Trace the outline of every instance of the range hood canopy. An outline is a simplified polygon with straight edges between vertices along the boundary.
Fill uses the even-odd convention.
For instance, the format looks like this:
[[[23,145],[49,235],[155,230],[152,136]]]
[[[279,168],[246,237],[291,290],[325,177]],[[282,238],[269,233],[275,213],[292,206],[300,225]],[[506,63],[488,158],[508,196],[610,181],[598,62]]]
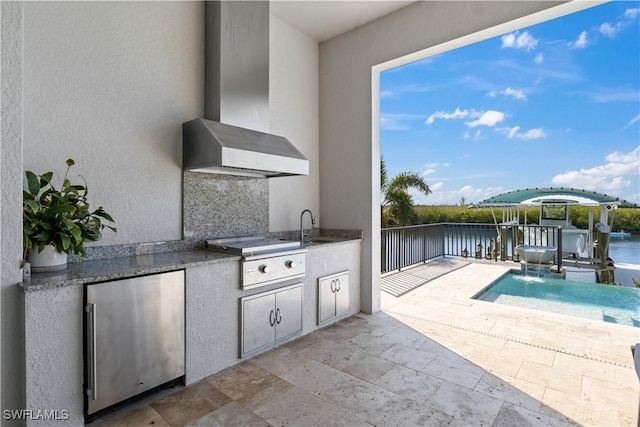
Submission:
[[[272,177],[298,175],[309,175],[309,162],[285,137],[269,134],[269,1],[205,1],[204,5],[205,19],[205,96],[204,117],[183,123],[183,169],[197,172],[220,173],[245,176]]]
[[[286,138],[204,119],[196,119],[183,124],[183,138],[185,142],[183,163],[185,169],[197,172],[216,173],[245,176],[268,177],[299,175],[308,175],[309,171],[308,161]]]

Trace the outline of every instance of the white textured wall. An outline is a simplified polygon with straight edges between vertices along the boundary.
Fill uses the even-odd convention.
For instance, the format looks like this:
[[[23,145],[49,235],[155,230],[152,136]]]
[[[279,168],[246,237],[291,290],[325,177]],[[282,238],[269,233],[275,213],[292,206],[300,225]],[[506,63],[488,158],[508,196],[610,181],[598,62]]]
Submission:
[[[84,290],[82,285],[78,285],[24,293],[25,321],[29,326],[25,334],[25,352],[26,408],[34,410],[43,409],[68,410],[68,419],[63,423],[67,426],[84,426],[83,405],[83,336],[82,305]],[[26,425],[33,426],[51,426],[51,421],[43,420],[31,420]]]
[[[23,3],[19,2],[4,2],[0,3],[0,35],[1,69],[0,87],[1,91],[0,106],[0,179],[1,183],[0,222],[0,242],[1,266],[0,270],[1,332],[1,397],[0,409],[18,409],[23,407],[22,383],[23,371],[22,361],[23,357],[22,314],[18,284],[22,279],[20,264],[22,257],[22,149],[21,141],[22,133],[22,30]],[[0,420],[3,426],[11,423]]]
[[[118,233],[104,232],[100,245],[181,239],[182,123],[203,114],[203,6],[201,2],[25,2],[24,9],[24,169],[41,173],[52,170],[60,179],[65,171],[65,160],[70,157],[76,160],[71,176],[83,175],[88,182],[91,204],[103,206],[117,221]]]
[[[318,73],[319,47],[316,41],[271,15],[270,30],[270,132],[287,137],[309,160],[310,176],[274,178],[269,180],[269,221],[270,231],[298,230],[301,211],[311,209],[314,215],[319,216],[319,165],[318,128],[319,104]],[[304,222],[309,228],[308,217]]]
[[[238,362],[238,340],[239,335],[238,300],[243,294],[238,285],[240,281],[240,270],[237,262],[223,262],[214,264],[186,269],[186,333],[185,340],[186,384],[191,384]]]
[[[426,1],[415,3],[394,13],[323,43],[320,47],[320,197],[322,225],[328,228],[358,228],[364,231],[362,254],[362,311],[373,312],[380,310],[379,273],[380,269],[379,168],[379,134],[376,124],[372,124],[372,116],[378,115],[377,94],[372,97],[372,83],[377,84],[372,68],[378,64],[462,37],[557,5],[557,2],[511,1],[487,2],[471,1],[465,2]],[[504,32],[534,23],[530,20],[503,26]]]

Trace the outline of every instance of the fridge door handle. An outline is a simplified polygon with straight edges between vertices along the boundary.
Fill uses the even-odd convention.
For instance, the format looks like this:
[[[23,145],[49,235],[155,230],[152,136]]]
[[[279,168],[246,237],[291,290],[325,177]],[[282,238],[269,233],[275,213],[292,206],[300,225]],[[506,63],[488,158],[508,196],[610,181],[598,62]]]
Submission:
[[[88,371],[89,383],[86,391],[88,396],[93,400],[97,400],[97,355],[96,340],[97,322],[96,318],[97,312],[95,303],[89,303],[85,308],[87,319],[87,325],[88,343],[87,347],[89,351],[88,360]]]

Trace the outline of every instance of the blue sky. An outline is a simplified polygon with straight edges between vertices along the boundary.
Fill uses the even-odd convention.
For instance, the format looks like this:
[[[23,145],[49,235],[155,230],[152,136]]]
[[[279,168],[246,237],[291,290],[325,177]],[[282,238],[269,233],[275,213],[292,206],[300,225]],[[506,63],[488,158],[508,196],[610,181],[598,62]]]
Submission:
[[[640,1],[614,1],[383,72],[381,76],[381,151],[390,177],[405,171],[421,173],[433,190],[429,196],[412,193],[416,204],[460,204],[462,197],[469,204],[507,191],[535,187],[575,187],[614,195],[636,203],[640,203]]]

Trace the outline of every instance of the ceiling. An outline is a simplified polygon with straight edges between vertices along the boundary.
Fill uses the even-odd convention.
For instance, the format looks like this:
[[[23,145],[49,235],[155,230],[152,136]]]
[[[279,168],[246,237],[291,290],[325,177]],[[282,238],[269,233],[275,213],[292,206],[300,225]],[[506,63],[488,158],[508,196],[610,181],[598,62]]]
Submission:
[[[272,13],[285,22],[320,42],[324,41],[393,12],[410,4],[415,1],[387,0],[357,0],[353,1],[339,0],[272,0],[270,5]]]

